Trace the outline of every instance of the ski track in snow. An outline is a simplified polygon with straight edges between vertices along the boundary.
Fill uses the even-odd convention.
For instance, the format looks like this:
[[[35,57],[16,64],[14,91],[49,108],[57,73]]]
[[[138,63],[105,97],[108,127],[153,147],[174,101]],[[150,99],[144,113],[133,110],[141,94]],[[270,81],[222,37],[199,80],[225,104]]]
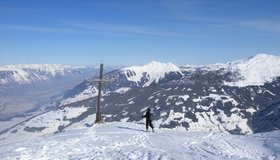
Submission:
[[[115,122],[102,125],[96,125],[90,128],[80,129],[73,130],[51,136],[44,136],[28,141],[6,144],[0,146],[0,160],[18,159],[22,160],[41,159],[72,159],[70,160],[82,159],[89,160],[94,159],[98,160],[111,159],[139,159],[143,160],[158,159],[164,160],[166,159],[217,160],[232,159],[241,160],[245,159],[254,160],[263,159],[276,160],[280,158],[280,140],[279,131],[269,133],[268,138],[266,134],[244,135],[232,135],[220,132],[192,132],[163,129],[157,129],[155,133],[145,132],[145,126],[137,124],[120,122]]]

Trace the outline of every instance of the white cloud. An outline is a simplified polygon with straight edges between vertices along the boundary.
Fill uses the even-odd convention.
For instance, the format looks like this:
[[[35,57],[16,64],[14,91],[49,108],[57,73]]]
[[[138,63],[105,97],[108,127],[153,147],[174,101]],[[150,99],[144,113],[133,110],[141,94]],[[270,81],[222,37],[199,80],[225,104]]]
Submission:
[[[251,28],[259,30],[267,31],[268,32],[280,34],[280,22],[276,21],[259,20],[250,20],[252,21],[240,22],[236,24],[238,25]]]
[[[0,29],[3,30],[20,30],[24,31],[41,32],[55,32],[72,33],[81,33],[85,31],[74,29],[66,28],[62,28],[46,27],[38,26],[22,25],[0,25]]]
[[[137,26],[131,26],[114,24],[98,23],[78,22],[66,21],[62,20],[64,21],[59,21],[62,22],[64,26],[65,25],[64,27],[48,27],[42,26],[20,25],[0,25],[0,29],[3,30],[18,30],[22,31],[41,32],[48,32],[69,33],[75,33],[96,34],[106,34],[125,35],[142,35],[146,36],[167,37],[182,37],[186,35],[187,34],[176,32],[172,32],[160,30],[157,28],[152,28]]]
[[[216,26],[221,27],[219,26],[230,27],[242,27],[242,28],[258,30],[266,32],[280,34],[280,22],[275,20],[263,20],[259,19],[255,20],[256,19],[246,20],[230,18],[210,17],[205,16],[187,15],[180,15],[182,16],[177,16],[172,18],[175,19],[188,22],[194,22],[200,24],[211,24],[211,26]]]
[[[183,34],[178,33],[165,31],[160,31],[157,27],[157,29],[147,27],[137,26],[122,25],[109,23],[93,23],[83,22],[71,21],[67,21],[63,20],[62,23],[71,27],[76,27],[80,29],[84,29],[85,30],[98,32],[103,33],[125,34],[133,34],[150,36],[154,36],[171,37],[178,37],[182,35]]]

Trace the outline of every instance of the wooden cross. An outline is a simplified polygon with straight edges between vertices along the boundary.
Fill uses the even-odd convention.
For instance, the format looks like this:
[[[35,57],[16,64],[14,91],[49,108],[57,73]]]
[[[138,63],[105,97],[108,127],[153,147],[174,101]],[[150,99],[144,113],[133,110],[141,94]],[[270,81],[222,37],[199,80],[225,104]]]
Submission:
[[[98,93],[97,105],[96,112],[96,118],[95,123],[103,123],[103,120],[101,116],[101,100],[102,94],[101,90],[102,92],[103,83],[107,81],[114,81],[112,80],[107,80],[103,79],[103,68],[104,64],[102,62],[100,65],[100,70],[99,79],[95,80],[93,80],[99,82]]]

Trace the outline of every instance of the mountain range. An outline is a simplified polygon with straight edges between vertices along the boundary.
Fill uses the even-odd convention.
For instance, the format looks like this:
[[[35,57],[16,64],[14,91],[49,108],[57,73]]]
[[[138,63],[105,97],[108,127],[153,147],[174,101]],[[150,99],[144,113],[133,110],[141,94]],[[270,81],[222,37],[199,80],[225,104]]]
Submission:
[[[50,80],[56,78],[68,76],[78,76],[87,72],[93,72],[91,71],[97,67],[76,66],[74,66],[55,64],[21,64],[19,65],[11,65],[1,66],[0,69],[0,84],[3,85],[18,85],[29,84],[41,81],[45,81]]]
[[[179,67],[171,63],[162,63],[154,61],[143,66],[135,66],[118,69],[108,72],[103,76],[110,81],[106,82],[103,87],[102,114],[105,122],[120,121],[126,122],[143,123],[141,117],[145,112],[147,108],[151,108],[153,114],[153,118],[156,128],[170,128],[191,131],[221,131],[233,134],[248,134],[278,130],[280,125],[280,57],[272,55],[263,54],[259,54],[253,57],[224,64],[217,64],[202,66],[187,65],[182,67]],[[93,125],[96,110],[98,82],[93,81],[99,77],[93,77],[93,79],[87,79],[73,88],[69,90],[58,99],[56,99],[56,106],[52,109],[17,124],[0,132],[0,139],[5,140],[10,139],[15,136],[21,135],[23,138],[61,132],[74,128],[81,128]]]
[[[78,84],[85,79],[93,77],[99,72],[99,67],[81,66],[75,66],[56,64],[20,64],[18,65],[12,65],[0,66],[0,128],[3,129],[10,127],[35,115],[37,115],[56,106],[55,102],[58,97],[62,95],[70,88]],[[111,70],[113,67],[106,67],[105,71]]]

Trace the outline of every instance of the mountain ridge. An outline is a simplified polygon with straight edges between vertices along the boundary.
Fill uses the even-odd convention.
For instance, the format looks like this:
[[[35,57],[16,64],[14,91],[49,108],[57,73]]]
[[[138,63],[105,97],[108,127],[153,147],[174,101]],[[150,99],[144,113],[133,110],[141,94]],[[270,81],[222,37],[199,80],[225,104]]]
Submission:
[[[147,108],[151,108],[154,114],[154,123],[157,128],[180,128],[190,131],[207,131],[211,130],[227,132],[233,134],[249,134],[274,130],[278,130],[280,127],[277,123],[279,121],[280,113],[275,111],[273,115],[267,114],[275,110],[270,107],[278,109],[280,98],[280,76],[273,75],[277,77],[267,81],[260,85],[248,85],[244,86],[232,85],[226,85],[225,82],[231,83],[240,81],[241,74],[237,70],[227,69],[227,67],[223,67],[219,69],[211,69],[203,67],[192,69],[182,67],[179,72],[175,72],[178,67],[167,72],[160,72],[158,80],[149,74],[142,72],[133,74],[131,67],[132,75],[127,75],[128,72],[123,72],[123,69],[114,70],[104,74],[104,78],[112,81],[105,82],[103,88],[103,106],[102,111],[105,121],[110,122],[116,121],[131,122],[141,122],[141,116]],[[75,126],[89,126],[93,124],[96,107],[98,82],[92,80],[99,78],[98,77],[86,80],[67,92],[54,110],[34,118],[20,126],[16,127],[1,135],[5,137],[11,134],[19,134],[31,132],[30,134],[37,134],[41,135],[60,132]],[[38,124],[37,120],[48,120],[48,124],[44,124],[43,121]],[[242,62],[246,63],[251,62],[255,58],[251,58]],[[131,80],[128,78],[139,75],[140,78]],[[241,64],[240,60],[233,64]],[[266,57],[267,55],[254,57]],[[272,122],[266,120],[273,119]],[[280,68],[272,68],[276,70]]]
[[[91,70],[96,69],[96,67],[76,66],[65,65],[57,64],[20,64],[18,65],[10,65],[0,66],[0,84],[4,85],[13,84],[17,84],[21,85],[25,84],[29,84],[33,82],[42,81],[48,80],[54,77],[73,75],[78,75],[82,73],[83,72],[87,72]]]

